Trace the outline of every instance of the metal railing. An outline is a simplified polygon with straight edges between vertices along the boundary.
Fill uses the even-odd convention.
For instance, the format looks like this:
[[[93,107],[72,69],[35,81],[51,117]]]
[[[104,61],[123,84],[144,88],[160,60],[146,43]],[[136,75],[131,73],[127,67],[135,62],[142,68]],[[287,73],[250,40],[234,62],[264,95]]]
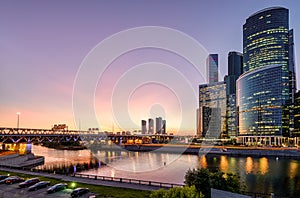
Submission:
[[[164,188],[182,187],[186,185],[180,184],[167,183],[161,182],[153,181],[134,179],[129,178],[111,177],[107,176],[91,175],[76,173],[72,175],[75,177],[90,179],[98,180],[115,182],[131,184],[144,185],[157,187]]]

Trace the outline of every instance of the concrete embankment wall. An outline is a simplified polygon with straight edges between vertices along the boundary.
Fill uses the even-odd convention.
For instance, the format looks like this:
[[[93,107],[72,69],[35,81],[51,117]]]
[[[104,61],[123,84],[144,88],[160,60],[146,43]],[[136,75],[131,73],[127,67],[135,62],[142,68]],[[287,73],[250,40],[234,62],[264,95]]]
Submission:
[[[20,154],[10,154],[12,155],[8,155],[0,157],[0,166],[13,167],[20,167],[33,166],[35,165],[44,163],[44,157],[35,157],[34,154],[18,155]]]
[[[151,151],[165,153],[176,153],[193,154],[197,155],[202,154],[206,154],[211,155],[209,154],[218,155],[241,156],[245,157],[250,156],[255,156],[260,157],[265,156],[284,157],[291,158],[300,159],[300,152],[299,150],[291,149],[276,149],[269,148],[271,149],[261,148],[256,149],[252,148],[240,148],[242,149],[234,148],[227,148],[227,151],[223,151],[223,149],[217,148],[213,148],[205,147],[205,148],[189,146],[174,146],[170,145],[166,146],[144,145],[126,145],[122,148],[130,151],[147,152]]]
[[[283,157],[287,157],[300,159],[300,151],[296,150],[281,149],[283,150],[277,149],[274,150],[270,149],[227,149],[227,153],[228,151],[231,155],[240,156],[266,156]]]

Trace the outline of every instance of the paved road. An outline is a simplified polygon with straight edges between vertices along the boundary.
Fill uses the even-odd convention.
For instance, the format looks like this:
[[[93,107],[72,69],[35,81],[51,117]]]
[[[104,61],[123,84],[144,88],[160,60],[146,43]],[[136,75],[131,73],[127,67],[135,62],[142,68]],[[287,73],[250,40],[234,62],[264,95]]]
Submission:
[[[106,181],[98,180],[83,178],[73,177],[69,176],[52,174],[37,172],[33,172],[20,170],[4,168],[0,167],[0,170],[19,173],[29,174],[37,176],[41,176],[53,178],[60,179],[64,181],[69,182],[69,181],[83,183],[97,185],[105,186],[109,186],[123,188],[127,188],[141,190],[157,190],[161,188],[157,186],[140,185],[138,184],[122,183],[114,181]]]

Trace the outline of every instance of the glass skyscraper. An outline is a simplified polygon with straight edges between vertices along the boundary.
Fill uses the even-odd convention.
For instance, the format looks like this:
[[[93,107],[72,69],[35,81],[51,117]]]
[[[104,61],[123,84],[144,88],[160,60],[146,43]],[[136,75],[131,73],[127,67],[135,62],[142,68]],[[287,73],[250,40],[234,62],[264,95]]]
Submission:
[[[294,74],[294,70],[289,61],[292,58],[289,51],[290,47],[289,37],[291,37],[291,33],[289,33],[289,13],[288,9],[280,7],[272,7],[261,10],[252,15],[248,18],[243,26],[243,73],[237,81],[237,103],[239,128],[238,131],[239,136],[248,139],[245,141],[253,141],[254,136],[256,143],[259,142],[263,144],[279,144],[280,137],[287,136],[291,136],[290,130],[292,128],[293,119],[291,114],[293,105],[293,97],[291,92],[294,92],[291,78]]]
[[[295,96],[294,111],[294,128],[293,137],[300,137],[300,92],[299,90],[296,94],[295,92]]]
[[[288,119],[284,117],[282,104],[286,102],[282,95],[282,91],[283,87],[281,79],[282,70],[281,65],[269,65],[271,66],[262,67],[244,74],[237,80],[237,100],[239,115],[239,135],[246,136],[282,136],[284,129],[288,129]]]
[[[288,72],[288,66],[289,52],[288,54],[289,42],[288,40],[289,36],[288,32],[289,30],[289,16],[288,9],[280,7],[273,7],[271,8],[267,8],[256,13],[252,15],[248,18],[243,26],[243,44],[244,64],[243,68],[244,72],[250,71],[259,67],[263,67],[267,65],[276,64],[282,65],[283,72]]]
[[[209,138],[219,138],[223,136],[226,132],[226,86],[225,82],[216,82],[218,83],[205,84],[199,85],[199,94],[198,125],[198,136]]]
[[[218,82],[218,54],[209,54],[209,55],[206,60],[206,64],[207,78],[208,83],[213,83]]]
[[[242,53],[232,51],[234,52],[228,52],[228,74],[229,75],[225,76],[226,88],[227,108],[226,112],[227,126],[227,135],[230,137],[236,137],[237,135],[237,121],[236,100],[236,81],[241,74],[242,74],[243,64],[243,57]]]

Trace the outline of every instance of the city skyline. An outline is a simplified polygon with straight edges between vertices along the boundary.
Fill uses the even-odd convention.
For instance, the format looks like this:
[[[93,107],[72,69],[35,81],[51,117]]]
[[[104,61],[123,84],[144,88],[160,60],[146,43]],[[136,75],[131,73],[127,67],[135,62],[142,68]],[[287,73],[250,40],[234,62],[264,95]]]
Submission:
[[[274,6],[282,6],[290,9],[290,27],[294,28],[295,44],[296,74],[298,72],[300,57],[296,46],[300,46],[297,33],[300,29],[300,25],[296,23],[299,14],[296,10],[298,3],[291,1],[277,1],[267,2],[253,1],[249,2],[227,1],[223,5],[220,1],[204,2],[195,1],[189,2],[171,1],[150,3],[146,1],[130,3],[126,2],[94,2],[93,6],[78,2],[73,3],[74,7],[70,8],[67,1],[61,2],[58,7],[58,2],[38,3],[34,1],[16,4],[7,2],[1,2],[1,22],[3,26],[0,41],[0,54],[2,61],[1,66],[3,73],[0,83],[0,90],[2,94],[0,110],[0,126],[13,127],[17,126],[17,112],[20,112],[20,127],[43,128],[48,128],[57,123],[66,123],[71,130],[75,128],[72,109],[72,91],[76,73],[82,61],[89,51],[102,40],[114,33],[133,27],[153,25],[167,27],[179,30],[193,37],[206,48],[209,53],[219,53],[219,82],[227,72],[227,56],[229,51],[235,51],[242,52],[242,26],[248,16],[264,8]],[[143,90],[134,93],[129,112],[137,126],[129,126],[123,130],[140,129],[140,120],[144,117],[154,117],[158,114],[165,115],[168,121],[168,128],[174,128],[175,123],[181,118],[170,116],[178,114],[179,110],[173,108],[177,106],[176,96],[163,87],[149,85],[146,92],[152,96],[145,95]],[[133,53],[123,58],[117,64],[129,67],[141,61],[158,60],[168,59],[168,64],[174,64],[179,70],[185,63],[177,58],[173,61],[173,56],[150,50]],[[104,118],[105,126],[101,126],[103,131],[110,130],[113,120],[110,113],[105,113]],[[185,131],[195,134],[195,112],[193,111],[190,125],[182,126]],[[106,103],[96,104],[97,113],[110,112]],[[111,77],[117,79],[122,71],[116,69],[109,71]],[[199,84],[205,83],[204,79],[192,79],[193,85],[197,89]],[[212,15],[207,11],[216,9],[219,13]],[[150,111],[145,114],[142,107],[146,107]],[[164,15],[167,7],[169,11],[168,16]],[[237,12],[232,14],[233,9]],[[136,16],[145,16],[140,18]]]

